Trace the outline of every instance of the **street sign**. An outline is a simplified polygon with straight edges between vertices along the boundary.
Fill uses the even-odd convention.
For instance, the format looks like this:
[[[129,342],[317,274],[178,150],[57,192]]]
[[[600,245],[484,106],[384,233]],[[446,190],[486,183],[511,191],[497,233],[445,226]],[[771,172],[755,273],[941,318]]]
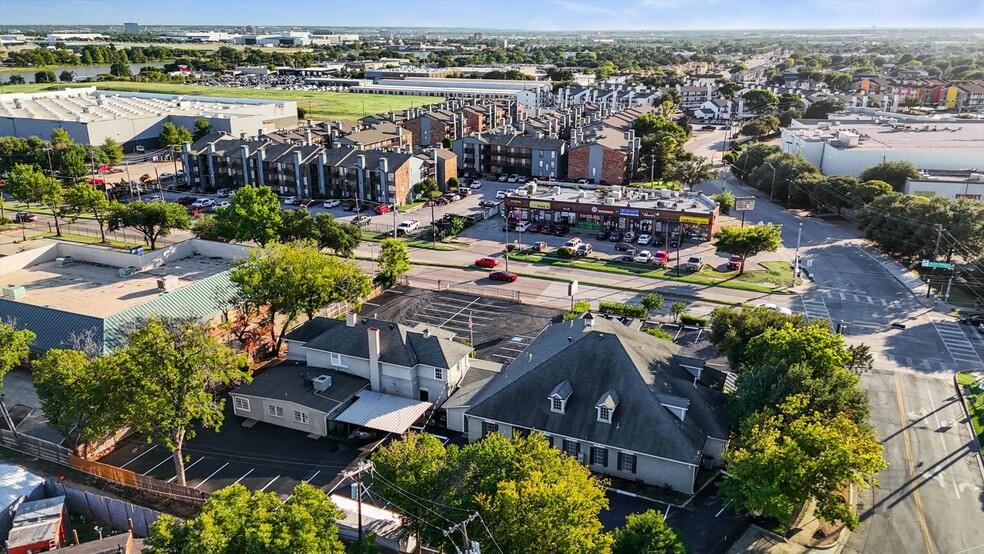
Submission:
[[[754,209],[755,203],[755,196],[748,196],[746,197],[736,197],[735,202],[734,209],[737,211],[749,211]]]
[[[568,296],[569,296],[573,297],[578,291],[578,280],[574,280],[569,283],[568,290]]]
[[[944,262],[935,262],[928,260],[922,260],[921,265],[922,267],[927,268],[942,269],[949,270],[953,268],[953,264]]]

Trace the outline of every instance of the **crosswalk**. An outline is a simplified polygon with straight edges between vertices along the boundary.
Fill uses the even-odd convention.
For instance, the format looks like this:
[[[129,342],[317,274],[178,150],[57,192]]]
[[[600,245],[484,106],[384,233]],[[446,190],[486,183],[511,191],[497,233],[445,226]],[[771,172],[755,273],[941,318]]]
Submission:
[[[984,365],[981,358],[959,324],[953,321],[941,320],[934,320],[933,324],[948,352],[958,366],[960,366],[954,369],[966,369],[972,367],[979,367]]]
[[[876,368],[881,367],[887,362],[890,365],[886,369],[894,370],[899,368],[893,366],[898,366],[910,372],[915,372],[921,374],[928,372],[934,373],[953,369],[953,364],[944,362],[941,360],[933,360],[897,355],[885,354],[877,352],[872,352]]]
[[[831,317],[824,301],[823,297],[816,298],[801,297],[802,302],[806,316],[808,320],[823,319],[830,321]]]
[[[907,296],[896,300],[891,300],[883,298],[876,298],[858,291],[850,291],[830,289],[825,289],[820,291],[823,297],[834,300],[879,306],[886,308],[916,309],[920,307],[919,303],[912,298]]]

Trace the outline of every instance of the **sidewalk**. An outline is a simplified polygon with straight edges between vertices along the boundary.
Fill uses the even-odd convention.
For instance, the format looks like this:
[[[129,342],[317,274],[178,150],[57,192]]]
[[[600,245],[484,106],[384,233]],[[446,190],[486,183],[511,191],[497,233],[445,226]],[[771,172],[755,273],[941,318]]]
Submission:
[[[851,533],[845,526],[832,544],[819,546],[810,545],[815,542],[813,537],[822,524],[814,515],[814,504],[811,499],[796,523],[792,526],[796,531],[793,535],[786,539],[755,525],[751,526],[728,550],[728,554],[799,554],[809,552],[822,552],[834,554],[839,554],[843,549]]]

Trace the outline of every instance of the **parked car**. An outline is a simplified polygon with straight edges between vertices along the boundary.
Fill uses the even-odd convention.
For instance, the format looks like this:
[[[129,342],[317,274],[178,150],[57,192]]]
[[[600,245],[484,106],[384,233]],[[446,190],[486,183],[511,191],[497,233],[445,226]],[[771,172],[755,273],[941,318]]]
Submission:
[[[504,191],[506,196],[515,195],[517,191],[516,190],[515,188],[509,188]]]
[[[984,312],[979,314],[974,314],[961,317],[958,320],[959,323],[967,325],[971,325],[976,327],[984,323]]]
[[[568,234],[571,228],[567,225],[559,225],[554,228],[554,234],[557,236],[562,236]]]
[[[623,234],[619,231],[612,231],[609,235],[609,239],[611,242],[615,242],[617,243],[622,241],[623,239]]]
[[[473,189],[480,189],[482,186],[482,182],[478,180],[476,180],[471,183],[470,188]]]
[[[299,202],[299,205],[303,207],[307,208],[314,204],[316,200],[309,198],[305,198]]]
[[[578,186],[579,185],[585,185],[589,184],[588,180],[584,179],[581,179],[577,181]]]
[[[455,193],[447,193],[443,196],[446,198],[451,202],[453,202],[461,200],[461,196]]]
[[[494,207],[499,203],[492,201],[480,201],[479,206],[483,208],[489,208]]]
[[[325,208],[334,208],[340,206],[341,202],[337,199],[329,199],[324,201],[323,206]]]
[[[651,235],[647,234],[640,234],[637,240],[637,244],[642,245],[649,245],[652,239]]]
[[[509,282],[513,282],[517,280],[518,276],[517,274],[504,271],[494,271],[488,274],[489,279]]]
[[[604,241],[608,240],[608,232],[606,231],[601,231],[596,235],[596,239],[600,241]]]
[[[632,242],[635,237],[635,233],[631,231],[626,231],[623,235],[622,239],[626,242]]]
[[[783,315],[792,315],[793,313],[789,308],[783,307],[773,303],[760,303],[755,305],[756,308],[763,308],[768,309],[774,311]]]
[[[682,243],[679,235],[674,235],[676,236],[671,236],[667,245],[671,248],[678,248],[680,247]]]
[[[397,230],[398,234],[407,235],[417,230],[419,226],[419,222],[416,220],[409,220],[398,223]]]
[[[381,204],[377,206],[376,205],[375,212],[378,214],[383,214],[387,213],[391,211],[391,207],[389,205],[385,204]]]
[[[493,258],[489,257],[484,257],[476,260],[474,264],[480,267],[493,268],[498,267],[499,261]]]
[[[361,213],[353,218],[353,224],[360,226],[365,226],[369,225],[370,221],[370,217]]]
[[[541,252],[546,250],[548,246],[546,242],[542,241],[537,241],[530,246],[531,250]]]
[[[38,217],[37,214],[32,213],[28,212],[17,212],[14,217],[14,221],[21,223],[32,222],[36,221]]]
[[[228,201],[221,201],[213,204],[212,206],[208,207],[207,211],[211,212],[215,212],[220,209],[229,207],[232,204]]]
[[[507,182],[512,183],[516,183],[518,179],[518,175],[514,174],[508,175]]]
[[[356,203],[354,202],[346,202],[343,206],[343,210],[346,211],[355,211],[356,209]]]
[[[498,181],[501,182],[506,182],[509,176],[505,174],[503,174],[498,177]]]
[[[523,176],[517,176],[517,178],[516,182],[520,184],[524,184],[527,182],[525,177]]]
[[[701,256],[691,256],[688,260],[684,266],[685,269],[693,271],[699,271],[703,265]]]
[[[542,228],[541,225],[535,223],[530,225],[526,232],[533,233],[537,233],[541,232]]]
[[[296,205],[299,201],[298,197],[294,196],[289,196],[284,200],[284,204],[289,205]]]
[[[583,241],[578,237],[572,237],[571,239],[566,242],[565,246],[572,248],[577,248]]]
[[[526,232],[530,229],[531,225],[532,224],[528,221],[522,221],[516,224],[515,229],[519,232]]]
[[[716,129],[717,128],[713,125],[705,125],[701,127],[701,130],[708,131],[712,131]]]
[[[231,189],[225,188],[221,189],[219,189],[216,193],[218,197],[223,197],[223,198],[231,196],[232,192]]]
[[[625,251],[632,250],[633,246],[629,243],[624,242],[620,242],[615,244],[615,250],[618,251]]]
[[[738,254],[734,254],[730,256],[726,266],[728,270],[738,271],[742,268],[743,261],[743,257]]]
[[[648,250],[643,250],[634,257],[633,261],[637,263],[649,263],[652,257],[652,253]]]
[[[214,205],[215,201],[209,198],[199,198],[189,205],[192,208],[207,208]]]
[[[161,181],[173,179],[175,176],[174,174],[169,172],[164,172],[166,173],[162,173],[158,176]]]
[[[185,196],[177,199],[176,202],[181,205],[187,206],[197,201],[197,198],[192,196]]]
[[[589,243],[580,243],[574,253],[574,255],[579,257],[583,256],[587,256],[589,254],[593,251],[593,246]]]
[[[496,192],[495,197],[497,199],[505,199],[506,195],[506,191],[502,190],[500,190]]]
[[[656,264],[665,265],[669,262],[669,253],[665,250],[658,250],[654,253],[652,262]]]

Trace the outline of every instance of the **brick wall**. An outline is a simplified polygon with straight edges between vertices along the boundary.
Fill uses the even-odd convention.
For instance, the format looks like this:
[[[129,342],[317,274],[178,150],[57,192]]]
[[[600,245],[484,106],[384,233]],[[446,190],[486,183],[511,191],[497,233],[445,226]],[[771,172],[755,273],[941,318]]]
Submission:
[[[568,169],[567,173],[568,179],[575,180],[584,179],[588,178],[589,167],[590,145],[583,145],[571,149],[568,154]]]
[[[483,132],[486,127],[486,117],[482,115],[474,113],[471,111],[462,111],[465,121],[466,131],[479,132]]]
[[[413,144],[419,144],[419,139],[422,135],[421,130],[421,117],[405,120],[402,124],[405,130],[404,133],[409,132],[412,136],[411,140]]]
[[[626,177],[626,168],[628,157],[626,153],[607,148],[603,148],[602,175],[601,179],[608,184],[620,184],[624,182]]]
[[[392,200],[395,206],[399,206],[407,203],[412,185],[410,182],[410,164],[406,163],[393,172],[394,176],[395,196]]]

